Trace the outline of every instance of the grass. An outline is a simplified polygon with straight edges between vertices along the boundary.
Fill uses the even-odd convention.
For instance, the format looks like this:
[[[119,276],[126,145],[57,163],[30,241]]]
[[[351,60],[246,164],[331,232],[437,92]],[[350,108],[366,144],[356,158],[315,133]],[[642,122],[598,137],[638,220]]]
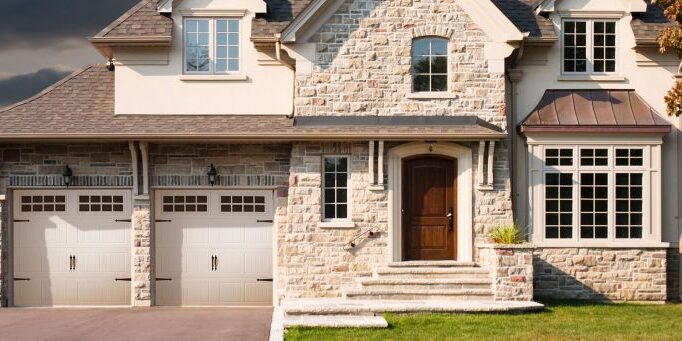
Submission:
[[[654,305],[626,304],[609,304],[577,302],[546,302],[546,309],[542,312],[514,315],[491,315],[487,314],[467,315],[432,314],[402,315],[386,314],[385,317],[389,323],[389,328],[375,330],[351,328],[339,329],[317,328],[291,328],[285,335],[286,341],[307,340],[404,340],[408,341],[423,340],[525,340],[535,341],[546,340],[682,340],[682,304]]]

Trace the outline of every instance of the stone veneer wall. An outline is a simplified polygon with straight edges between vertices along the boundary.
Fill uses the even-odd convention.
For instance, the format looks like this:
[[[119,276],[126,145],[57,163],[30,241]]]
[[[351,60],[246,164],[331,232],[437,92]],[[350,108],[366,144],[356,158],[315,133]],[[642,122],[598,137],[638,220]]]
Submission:
[[[620,248],[537,248],[534,253],[535,281],[535,296],[543,298],[564,299],[575,299],[629,301],[665,301],[668,297],[668,276],[675,274],[667,274],[668,250],[664,248],[646,249]]]
[[[476,116],[505,128],[506,124],[505,107],[505,80],[503,73],[490,73],[484,57],[484,45],[489,39],[484,33],[453,0],[347,0],[323,26],[309,39],[316,44],[316,51],[313,74],[298,74],[296,99],[297,115],[375,115],[390,116],[413,115],[454,116],[465,115]],[[449,92],[452,98],[420,100],[407,98],[412,91],[411,60],[412,39],[423,36],[438,36],[449,39]]]
[[[486,245],[478,246],[480,254],[480,265],[490,270],[492,279],[492,288],[495,300],[531,301],[533,298],[533,279],[534,275],[533,262],[533,247],[528,245]]]

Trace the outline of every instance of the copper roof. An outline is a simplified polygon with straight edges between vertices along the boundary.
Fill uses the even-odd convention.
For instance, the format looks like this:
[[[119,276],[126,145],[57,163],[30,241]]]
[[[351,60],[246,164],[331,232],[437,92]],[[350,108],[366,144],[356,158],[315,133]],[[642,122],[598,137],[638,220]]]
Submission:
[[[520,126],[521,132],[595,132],[666,133],[671,131],[671,124],[662,117],[633,90],[547,90],[536,107],[524,120]]]
[[[506,136],[500,128],[475,118],[457,118],[435,119],[428,121],[415,117],[408,122],[398,123],[380,119],[368,124],[369,118],[345,117],[342,125],[337,119],[327,117],[328,121],[317,119],[302,119],[303,124],[295,124],[295,120],[282,115],[114,115],[114,72],[107,70],[105,66],[95,65],[74,73],[30,99],[0,110],[0,139],[8,140],[27,139],[146,139],[150,140],[167,139],[265,140],[309,140],[330,139],[347,140],[372,138],[392,140],[413,138],[436,139],[461,139],[502,138]]]

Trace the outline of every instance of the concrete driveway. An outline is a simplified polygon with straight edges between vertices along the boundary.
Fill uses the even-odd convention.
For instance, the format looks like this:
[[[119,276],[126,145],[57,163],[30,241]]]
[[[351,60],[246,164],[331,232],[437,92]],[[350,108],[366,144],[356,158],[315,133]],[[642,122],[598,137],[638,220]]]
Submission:
[[[272,313],[272,308],[156,308],[121,308],[103,309],[76,308],[72,309],[46,308],[16,308],[0,309],[0,340],[98,340],[235,340],[239,341],[254,340],[268,340]]]

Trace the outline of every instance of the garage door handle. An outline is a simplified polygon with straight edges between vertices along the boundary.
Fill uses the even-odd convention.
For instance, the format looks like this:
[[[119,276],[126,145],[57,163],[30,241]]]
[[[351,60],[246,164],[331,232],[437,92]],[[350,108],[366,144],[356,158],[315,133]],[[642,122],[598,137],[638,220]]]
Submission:
[[[28,278],[14,278],[14,281],[29,281],[32,279]]]
[[[156,278],[156,281],[172,281],[172,278]]]
[[[260,278],[256,280],[258,281],[256,282],[273,282],[273,278]]]
[[[169,219],[167,220],[155,220],[155,222],[171,222],[171,220]]]
[[[115,222],[132,222],[132,220],[130,219],[116,219]]]
[[[130,278],[116,278],[115,281],[132,281],[132,279]]]
[[[13,222],[30,222],[30,220],[26,219],[17,219],[13,220]]]
[[[257,220],[258,223],[272,223],[275,221],[271,220]]]

